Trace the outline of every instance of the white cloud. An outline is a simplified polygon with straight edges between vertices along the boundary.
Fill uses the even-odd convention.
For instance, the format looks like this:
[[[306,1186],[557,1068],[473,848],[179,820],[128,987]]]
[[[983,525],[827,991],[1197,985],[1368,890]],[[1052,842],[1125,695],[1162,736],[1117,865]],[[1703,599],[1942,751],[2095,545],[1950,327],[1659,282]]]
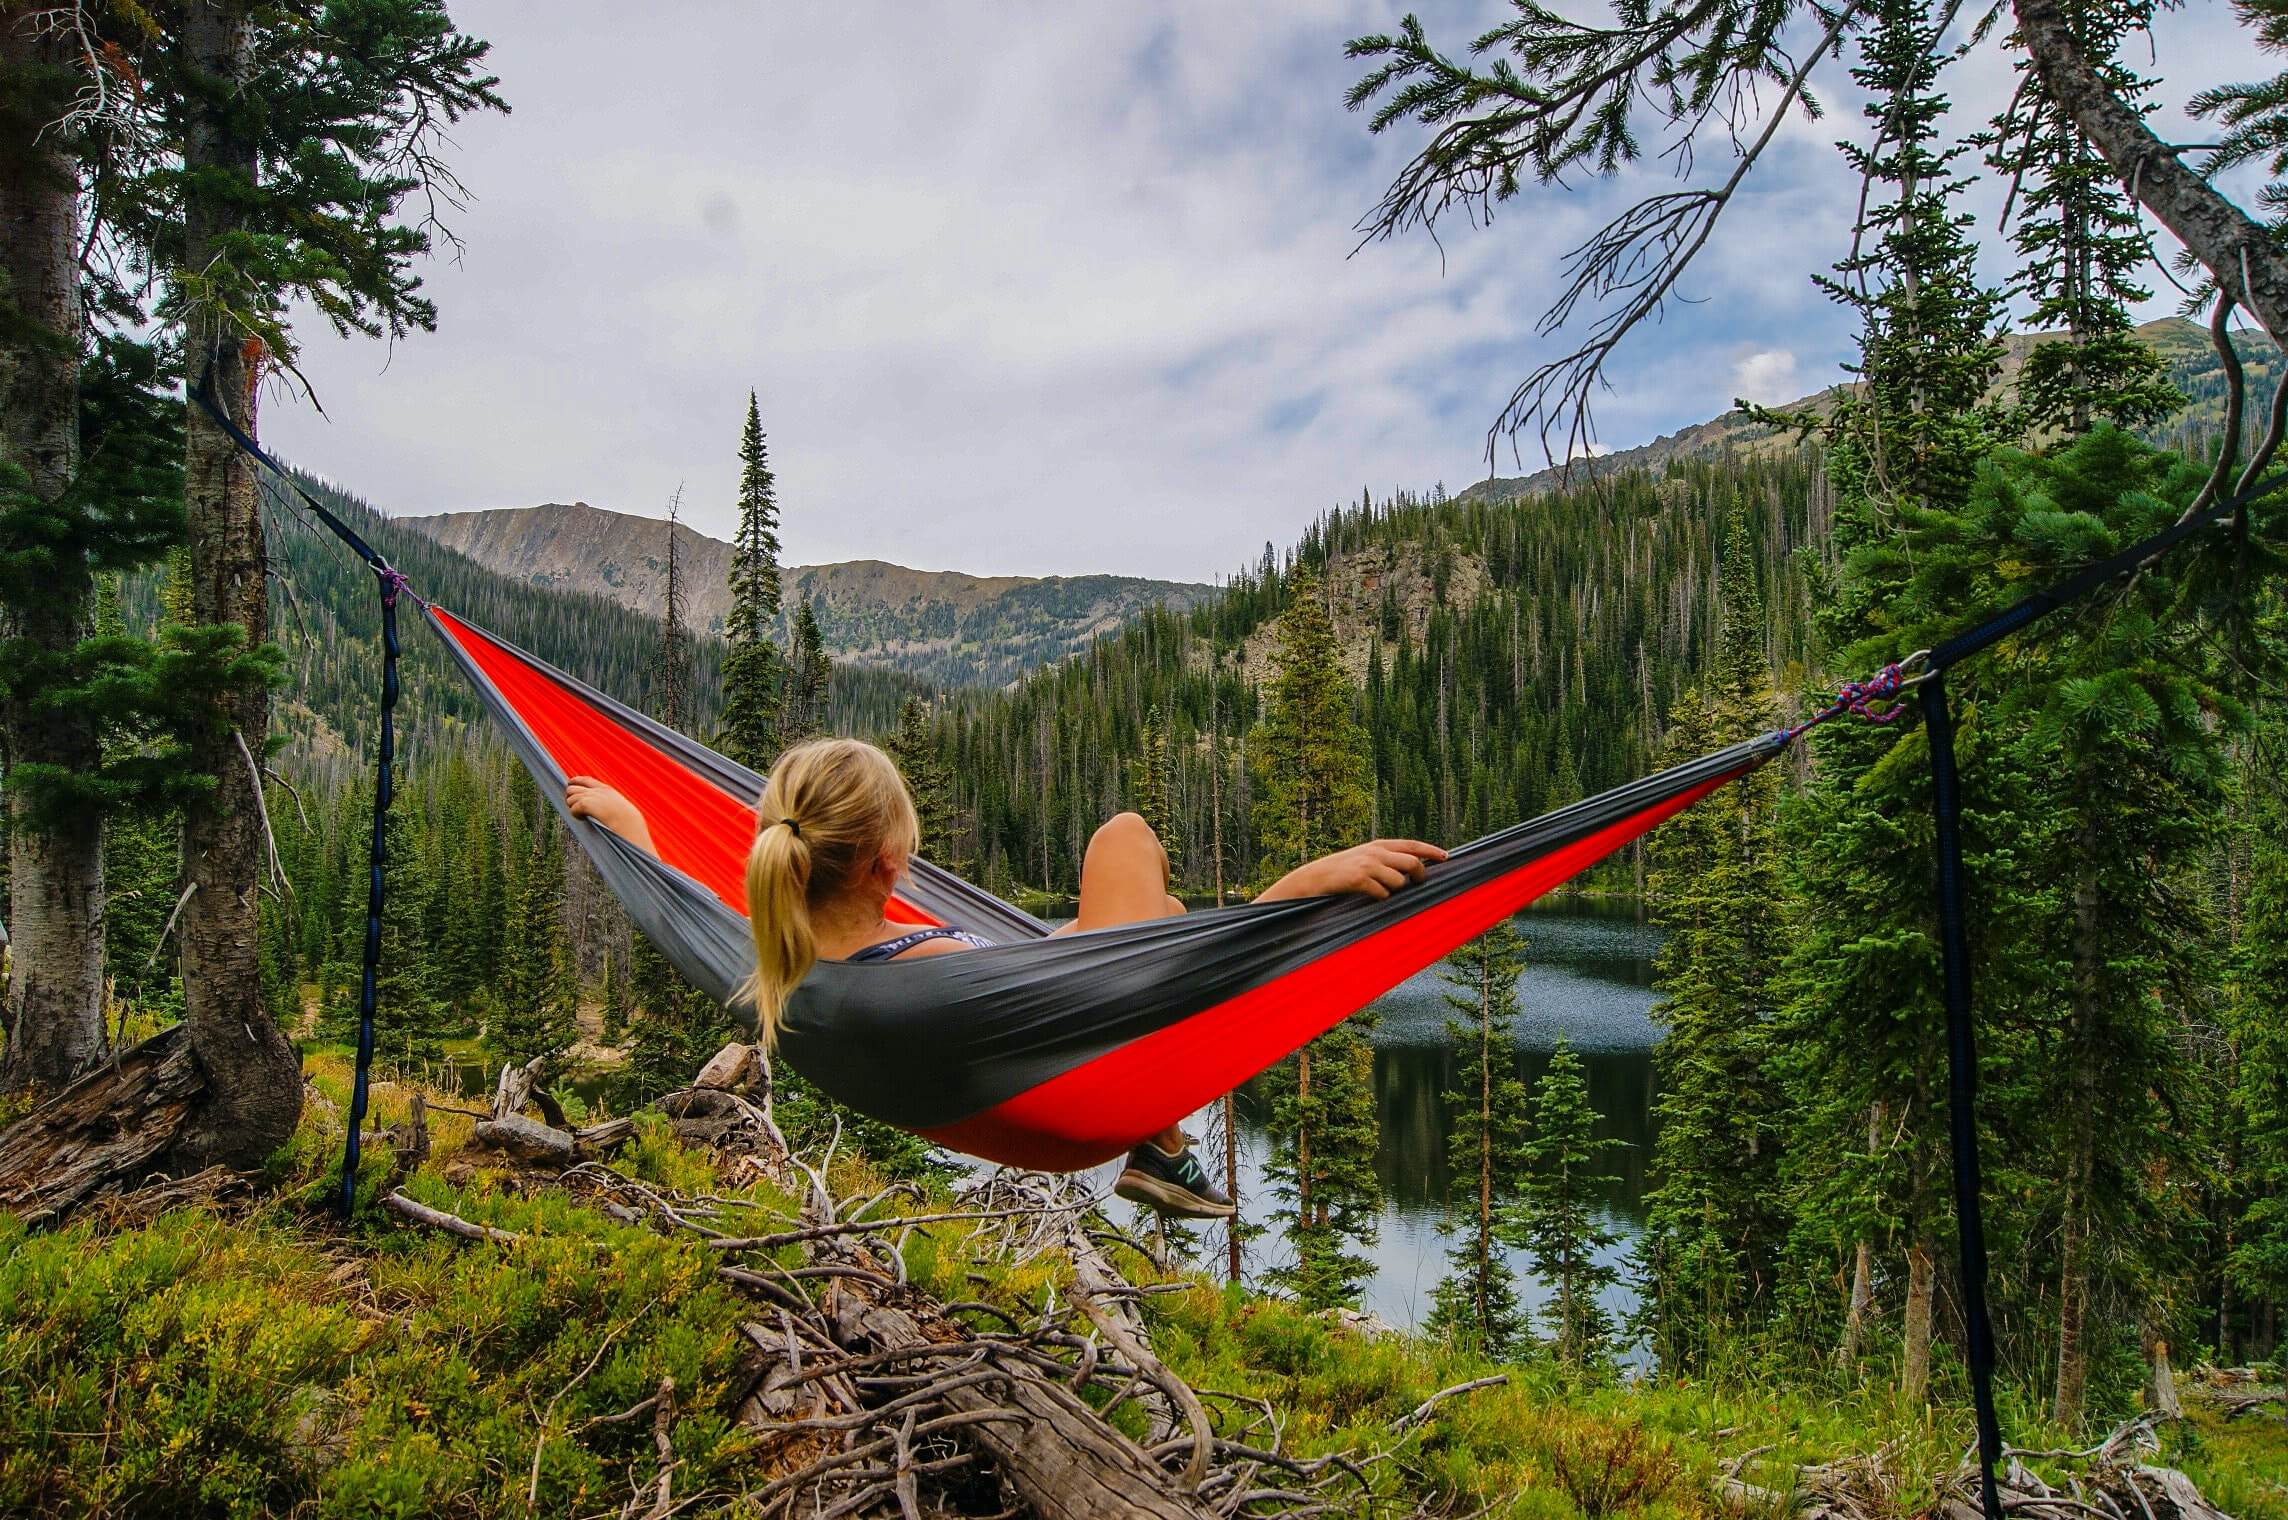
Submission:
[[[1733,391],[1736,397],[1760,404],[1775,405],[1796,399],[1805,392],[1805,386],[1798,374],[1798,357],[1791,351],[1783,349],[1765,349],[1746,354],[1736,361],[1731,370]]]
[[[655,513],[680,481],[695,525],[727,534],[745,392],[759,390],[794,560],[861,557],[990,571],[1120,570],[1204,579],[1245,561],[1360,487],[1457,485],[1483,474],[1486,426],[1521,375],[1565,346],[1532,330],[1562,278],[1563,253],[1632,196],[1668,183],[1658,163],[1581,194],[1532,191],[1483,232],[1452,224],[1440,249],[1421,235],[1353,253],[1355,222],[1421,138],[1403,128],[1374,139],[1340,101],[1358,71],[1340,44],[1415,7],[1447,46],[1509,11],[1504,0],[1316,0],[1241,8],[1200,0],[1125,7],[690,4],[633,9],[601,0],[458,0],[455,19],[490,39],[514,116],[464,122],[454,161],[480,198],[458,222],[467,253],[426,272],[442,327],[390,349],[333,339],[307,321],[305,362],[332,420],[279,396],[265,404],[265,431],[287,454],[403,513],[569,500]],[[1597,417],[1600,441],[1619,448],[1721,411],[1737,395],[1815,389],[1848,347],[1848,324],[1806,278],[1842,252],[1853,184],[1824,143],[1856,122],[1856,104],[1831,83],[1828,119],[1789,131],[1732,208],[1674,306],[1618,354]]]

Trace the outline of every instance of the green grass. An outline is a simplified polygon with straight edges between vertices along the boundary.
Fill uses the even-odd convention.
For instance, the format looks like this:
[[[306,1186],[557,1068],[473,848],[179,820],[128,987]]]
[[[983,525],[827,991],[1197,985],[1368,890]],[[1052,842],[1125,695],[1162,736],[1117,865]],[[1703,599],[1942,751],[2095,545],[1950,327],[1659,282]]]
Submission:
[[[552,1189],[522,1195],[493,1173],[453,1165],[471,1121],[434,1114],[432,1166],[405,1185],[414,1198],[527,1236],[515,1246],[474,1245],[399,1227],[373,1207],[389,1158],[369,1152],[360,1217],[344,1227],[326,1213],[349,1073],[340,1053],[318,1052],[310,1067],[319,1094],[262,1204],[235,1218],[189,1209],[124,1229],[91,1221],[43,1236],[0,1219],[0,1513],[135,1516],[525,1516],[537,1447],[540,1515],[612,1514],[656,1468],[648,1419],[590,1425],[676,1381],[676,1495],[733,1495],[768,1477],[766,1457],[726,1408],[754,1306],[715,1281],[711,1253],[611,1219]],[[1269,1399],[1292,1452],[1387,1451],[1367,1472],[1378,1494],[1525,1520],[1717,1517],[1720,1463],[1752,1448],[1769,1447],[1749,1476],[1784,1487],[1788,1467],[1889,1446],[1906,1515],[1969,1439],[1961,1411],[1907,1406],[1883,1388],[1783,1389],[1738,1382],[1636,1386],[1570,1381],[1547,1363],[1509,1368],[1510,1385],[1448,1400],[1420,1430],[1394,1438],[1389,1426],[1433,1391],[1493,1371],[1474,1357],[1411,1338],[1367,1339],[1286,1304],[1198,1283],[1147,1301],[1157,1350],[1226,1411]],[[2228,1426],[2202,1416],[2170,1432],[2166,1454],[2228,1512],[2254,1520],[2288,1520],[2288,1443],[2277,1420],[2256,1416]],[[916,1230],[905,1249],[911,1275],[946,1296],[1037,1309],[1052,1290],[1065,1302],[1062,1264],[1049,1258],[1012,1270],[974,1260],[961,1227]],[[792,1204],[765,1186],[727,1192],[705,1155],[686,1151],[651,1117],[617,1164],[655,1187],[719,1195],[756,1211],[732,1226],[767,1232]],[[400,1117],[411,1091],[380,1085],[373,1096],[379,1123]],[[2061,1444],[2016,1408],[2005,1411],[2021,1445]],[[873,1191],[854,1162],[838,1186]]]

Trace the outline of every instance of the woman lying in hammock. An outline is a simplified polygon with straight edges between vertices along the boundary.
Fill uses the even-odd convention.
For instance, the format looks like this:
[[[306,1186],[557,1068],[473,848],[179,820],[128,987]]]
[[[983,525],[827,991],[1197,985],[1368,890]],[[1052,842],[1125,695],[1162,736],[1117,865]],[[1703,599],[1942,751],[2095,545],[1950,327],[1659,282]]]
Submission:
[[[789,996],[819,958],[869,962],[959,952],[988,942],[957,928],[921,928],[888,920],[884,911],[905,873],[920,833],[916,812],[896,765],[881,750],[860,741],[828,738],[798,745],[781,755],[756,806],[760,823],[746,866],[746,892],[757,960],[752,996],[765,1044],[772,1041]],[[1083,860],[1077,918],[1057,933],[1081,932],[1181,914],[1184,906],[1168,893],[1169,859],[1151,826],[1133,812],[1118,815],[1095,831]],[[1353,893],[1382,898],[1423,877],[1427,863],[1445,859],[1445,851],[1417,840],[1377,840],[1303,864],[1262,892],[1257,901]],[[1178,1127],[1136,1145],[1114,1189],[1119,1195],[1172,1215],[1201,1218],[1228,1217],[1232,1201],[1211,1182]],[[567,809],[656,855],[644,816],[626,797],[591,777],[573,777],[566,788]]]

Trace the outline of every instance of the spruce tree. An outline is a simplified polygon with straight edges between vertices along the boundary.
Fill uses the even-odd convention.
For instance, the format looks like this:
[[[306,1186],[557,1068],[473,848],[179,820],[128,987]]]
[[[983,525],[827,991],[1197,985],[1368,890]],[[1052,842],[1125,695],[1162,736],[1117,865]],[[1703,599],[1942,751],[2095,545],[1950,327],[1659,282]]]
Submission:
[[[781,745],[792,745],[825,732],[832,662],[825,650],[813,603],[807,596],[797,604],[781,720]]]
[[[298,9],[209,0],[120,40],[136,54],[138,97],[150,103],[163,139],[181,158],[119,177],[107,229],[165,288],[160,310],[180,334],[181,376],[251,436],[263,366],[296,358],[290,313],[300,302],[340,334],[403,337],[436,321],[412,266],[429,249],[436,211],[457,193],[439,138],[464,114],[506,109],[483,65],[488,45],[456,30],[438,0]],[[188,1036],[207,1086],[203,1110],[175,1160],[257,1165],[292,1134],[304,1089],[298,1058],[265,1009],[260,970],[261,782],[246,757],[265,754],[271,733],[268,684],[250,679],[212,694],[189,743],[191,762],[216,781],[183,805],[183,858],[190,891],[178,925]],[[269,640],[269,577],[255,466],[197,404],[185,401],[184,477],[191,609],[196,627],[251,652]]]
[[[1569,1044],[1560,1037],[1545,1072],[1533,1087],[1528,1134],[1523,1146],[1525,1175],[1515,1213],[1536,1273],[1551,1293],[1543,1312],[1552,1349],[1561,1364],[1575,1372],[1602,1368],[1610,1360],[1613,1320],[1600,1299],[1618,1280],[1618,1269],[1597,1258],[1616,1244],[1618,1236],[1600,1220],[1603,1193],[1615,1180],[1604,1159],[1623,1142],[1596,1137],[1597,1114],[1588,1096],[1585,1069]]]
[[[913,801],[920,824],[919,854],[930,862],[960,874],[964,863],[958,858],[954,836],[955,818],[952,778],[930,734],[928,709],[919,696],[909,694],[900,705],[898,727],[887,746],[887,752],[897,765]]]
[[[1177,821],[1168,723],[1157,703],[1148,710],[1139,738],[1140,755],[1130,765],[1130,789],[1138,813],[1151,825],[1172,863],[1182,860],[1182,843]]]
[[[1272,1124],[1273,1154],[1267,1172],[1293,1210],[1283,1222],[1295,1261],[1271,1275],[1305,1303],[1318,1308],[1353,1301],[1372,1267],[1355,1249],[1374,1240],[1380,1191],[1374,1166],[1378,1135],[1368,1018],[1356,1015],[1309,1045],[1277,1073]],[[1266,881],[1316,856],[1357,842],[1366,829],[1373,795],[1367,753],[1319,583],[1308,571],[1298,571],[1286,583],[1263,724],[1249,746],[1256,780],[1255,824]]]
[[[2250,778],[2258,793],[2250,835],[2250,879],[2225,1023],[2232,1047],[2230,1106],[2239,1141],[2240,1163],[2228,1235],[2231,1284],[2250,1300],[2288,1305],[2288,1019],[2281,1015],[2288,1007],[2288,802],[2276,775]]]
[[[2013,432],[2030,437],[2079,436],[2101,420],[2127,429],[2152,426],[2184,401],[2167,379],[2165,361],[2136,335],[2128,313],[2152,297],[2138,273],[2153,256],[2151,243],[2121,183],[2062,110],[2037,90],[2020,90],[1993,123],[1993,133],[1983,140],[1989,164],[2016,184],[2013,242],[2022,261],[2011,283],[2012,293],[2028,303],[2031,328],[2063,335],[2033,346],[2017,379]],[[2143,13],[2123,0],[2091,0],[2073,8],[2068,23],[2086,55],[2117,99],[2139,103],[2151,85],[2120,61],[2121,43],[2144,27]],[[2031,60],[2018,60],[2021,78],[2033,73]]]
[[[1255,826],[1265,882],[1308,860],[1358,842],[1367,829],[1372,802],[1372,778],[1366,762],[1366,747],[1319,580],[1307,570],[1298,570],[1286,583],[1261,731],[1251,737],[1250,758],[1256,774]]]
[[[1663,1365],[1692,1367],[1720,1331],[1766,1313],[1784,1229],[1777,1182],[1784,1128],[1771,1055],[1775,976],[1783,958],[1781,854],[1776,832],[1779,774],[1768,767],[1710,797],[1654,835],[1651,880],[1656,918],[1668,931],[1656,963],[1657,1016],[1668,1031],[1653,1058],[1660,1077],[1659,1118],[1643,1250],[1651,1292],[1646,1313]],[[1779,726],[1765,650],[1764,604],[1744,517],[1734,511],[1721,564],[1722,628],[1719,661],[1706,696],[1688,692],[1671,718],[1670,755],[1679,761]]]
[[[756,394],[751,391],[740,446],[739,514],[729,573],[731,604],[726,621],[720,741],[723,753],[759,772],[767,770],[777,750],[786,675],[773,633],[780,613],[779,515]]]
[[[1274,1102],[1269,1127],[1273,1147],[1264,1169],[1275,1194],[1290,1206],[1280,1221],[1292,1260],[1269,1271],[1267,1279],[1309,1309],[1354,1305],[1374,1266],[1360,1251],[1377,1240],[1381,1188],[1375,1165],[1379,1147],[1370,1014],[1360,1013],[1313,1042],[1266,1078]]]
[[[572,1044],[576,1038],[576,982],[568,985],[565,970],[570,958],[561,918],[562,859],[545,829],[535,829],[514,878],[499,967],[492,986],[492,1014],[487,1023],[487,1043],[502,1061],[519,1065]]]
[[[1446,1032],[1456,1052],[1454,1084],[1442,1095],[1452,1122],[1446,1148],[1452,1189],[1440,1230],[1456,1239],[1448,1254],[1449,1273],[1436,1289],[1430,1329],[1496,1358],[1513,1357],[1522,1347],[1527,1326],[1504,1248],[1525,1243],[1516,1212],[1529,1169],[1527,1091],[1517,1072],[1514,1019],[1525,961],[1525,940],[1513,921],[1505,920],[1449,956],[1441,970],[1448,987],[1442,997],[1459,1018],[1449,1018]]]

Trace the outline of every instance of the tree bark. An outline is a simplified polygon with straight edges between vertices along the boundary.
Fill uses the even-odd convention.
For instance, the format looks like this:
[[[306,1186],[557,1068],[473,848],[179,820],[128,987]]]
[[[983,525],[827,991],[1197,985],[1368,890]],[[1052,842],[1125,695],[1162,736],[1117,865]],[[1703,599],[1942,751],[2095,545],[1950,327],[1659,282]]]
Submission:
[[[297,1055],[264,1008],[258,951],[263,799],[246,754],[261,755],[268,730],[268,691],[251,685],[221,699],[216,725],[194,743],[194,762],[219,784],[184,808],[184,859],[191,895],[182,912],[180,950],[188,1034],[209,1091],[201,1113],[182,1143],[179,1162],[255,1165],[287,1141],[299,1116],[302,1086]],[[239,101],[252,61],[247,0],[209,0],[187,8],[183,25],[184,49],[209,90],[190,112],[186,136],[185,258],[187,266],[227,281],[232,239],[245,214],[220,184],[254,183],[259,166]],[[198,624],[239,627],[251,648],[268,640],[266,557],[254,466],[195,404],[186,411],[186,494],[193,617]],[[251,435],[258,346],[212,302],[193,308],[186,337],[186,380],[206,387]]]
[[[1845,1326],[1837,1352],[1837,1364],[1847,1369],[1857,1362],[1864,1336],[1866,1323],[1872,1306],[1873,1246],[1870,1240],[1862,1237],[1856,1244],[1852,1279]],[[1875,1155],[1880,1150],[1884,1105],[1879,1101],[1871,1106],[1869,1121],[1869,1155]]]
[[[1908,1251],[1908,1285],[1904,1319],[1901,1379],[1902,1394],[1910,1404],[1925,1401],[1928,1392],[1935,1279],[1934,1260],[1926,1242],[1917,1241]]]
[[[0,113],[0,295],[8,309],[0,326],[0,451],[27,474],[30,492],[51,503],[73,489],[79,462],[78,377],[82,322],[78,265],[78,168],[48,126],[67,107],[55,37],[37,36],[23,5],[0,4],[0,73],[8,79],[8,101]],[[0,1088],[64,1088],[104,1054],[102,824],[92,809],[36,825],[19,790],[8,790],[12,981],[7,986],[5,1058],[0,1061]],[[41,708],[17,699],[0,708],[0,768],[39,763],[83,775],[100,760],[99,736],[91,717],[77,705]],[[66,553],[39,599],[0,611],[0,633],[25,639],[44,654],[66,654],[90,632],[93,580],[83,554]]]
[[[2075,835],[2073,968],[2069,993],[2069,1012],[2062,1056],[2069,1078],[2060,1241],[2060,1295],[2058,1349],[2052,1419],[2069,1430],[2080,1428],[2087,1382],[2086,1312],[2089,1294],[2088,1242],[2089,1196],[2095,1172],[2097,1082],[2095,1067],[2105,993],[2104,976],[2103,889],[2095,866],[2104,842],[2093,825],[2085,821]],[[2084,796],[2096,782],[2094,759],[2084,758],[2076,787]]]
[[[2277,341],[2288,332],[2288,257],[2256,222],[2181,160],[2152,130],[2138,110],[2111,93],[2073,35],[2062,0],[2012,0],[2018,31],[2043,91],[2131,191],[2136,200],[2155,215]]]
[[[0,1206],[31,1224],[58,1224],[87,1203],[134,1185],[159,1169],[197,1102],[202,1084],[185,1029],[175,1025],[90,1072],[0,1134]]]

